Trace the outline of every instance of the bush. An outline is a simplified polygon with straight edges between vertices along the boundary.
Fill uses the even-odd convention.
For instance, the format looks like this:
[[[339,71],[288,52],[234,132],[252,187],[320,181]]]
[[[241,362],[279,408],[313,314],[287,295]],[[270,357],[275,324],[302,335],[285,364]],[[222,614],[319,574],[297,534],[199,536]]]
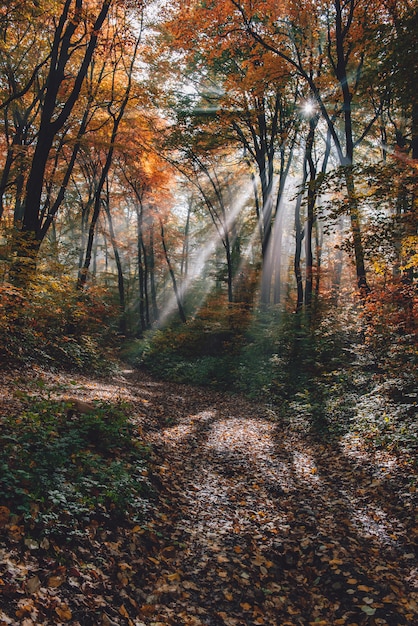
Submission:
[[[308,431],[324,439],[338,438],[349,432],[361,433],[365,443],[406,448],[412,450],[416,428],[411,421],[411,412],[416,409],[415,368],[416,348],[411,340],[412,330],[399,318],[400,312],[393,294],[389,299],[389,303],[378,307],[376,303],[377,294],[373,293],[365,308],[372,316],[366,334],[364,321],[355,306],[337,310],[323,304],[315,319],[286,312],[265,312],[255,315],[251,325],[233,335],[232,342],[215,354],[199,351],[203,340],[196,332],[197,322],[175,326],[149,334],[125,350],[132,363],[146,368],[161,379],[210,386],[242,393],[255,400],[268,403],[292,429]],[[219,321],[226,318],[219,316],[203,326],[208,335],[219,331]],[[403,335],[399,332],[401,328],[410,330]]]
[[[4,418],[0,432],[0,503],[18,515],[24,515],[40,533],[55,535],[68,533],[68,523],[70,519],[74,534],[80,532],[85,524],[93,518],[105,524],[125,518],[141,520],[146,510],[150,487],[147,477],[147,461],[150,449],[138,439],[134,426],[129,422],[122,407],[98,405],[91,414],[74,415],[71,419],[67,415],[68,405],[47,400],[35,402],[28,398],[26,402],[27,408],[16,417]]]
[[[376,371],[385,372],[385,377],[392,376],[398,379],[401,372],[404,378],[406,390],[415,387],[414,372],[416,370],[418,353],[417,349],[418,329],[417,298],[415,286],[398,280],[383,283],[380,287],[376,287],[366,302],[364,317],[366,329],[365,345],[369,362],[373,365]]]
[[[23,362],[36,362],[63,367],[68,369],[101,371],[109,368],[109,359],[102,359],[103,351],[112,338],[110,326],[113,316],[113,311],[106,303],[106,294],[98,289],[92,288],[85,292],[77,290],[72,279],[62,277],[59,281],[50,277],[42,277],[25,292],[6,283],[0,284],[0,355],[3,361],[16,363]]]
[[[313,330],[306,319],[286,313],[260,314],[249,327],[246,310],[246,321],[244,329],[240,327],[238,311],[234,310],[233,320],[227,332],[226,316],[219,315],[210,320],[208,316],[194,320],[186,324],[174,326],[148,334],[141,340],[125,346],[123,356],[136,366],[143,366],[161,378],[176,381],[227,388],[244,393],[252,398],[280,402],[291,397],[303,387],[327,372],[336,369],[347,362],[346,348],[350,341],[349,331],[331,322],[321,322]]]

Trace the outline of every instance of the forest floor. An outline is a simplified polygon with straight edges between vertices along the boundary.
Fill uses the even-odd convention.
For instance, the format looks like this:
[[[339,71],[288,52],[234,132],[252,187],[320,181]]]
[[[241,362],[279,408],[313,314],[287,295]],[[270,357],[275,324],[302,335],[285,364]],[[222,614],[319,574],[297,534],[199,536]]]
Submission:
[[[70,394],[84,400],[127,401],[141,436],[152,445],[152,474],[159,493],[145,526],[125,524],[105,531],[92,521],[83,538],[68,545],[31,542],[24,525],[0,519],[0,625],[31,624],[194,626],[295,625],[418,624],[418,585],[416,481],[411,463],[387,451],[366,449],[354,435],[327,443],[282,422],[272,407],[254,403],[239,397],[214,391],[157,381],[142,372],[126,371],[109,380],[32,370],[29,374],[0,373],[0,408],[7,411],[17,408],[19,398],[15,388],[28,386],[28,381],[41,378],[48,393],[68,388]]]

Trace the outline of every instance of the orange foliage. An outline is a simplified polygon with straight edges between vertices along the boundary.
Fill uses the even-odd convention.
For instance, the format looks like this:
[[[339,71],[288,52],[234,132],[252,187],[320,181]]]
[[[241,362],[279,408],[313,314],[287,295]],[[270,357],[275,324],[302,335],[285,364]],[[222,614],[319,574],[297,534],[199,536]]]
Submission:
[[[388,281],[376,286],[368,297],[365,306],[364,316],[367,324],[366,335],[366,344],[369,348],[385,367],[392,372],[396,372],[399,365],[415,358],[418,342],[418,296],[414,285],[399,279]]]

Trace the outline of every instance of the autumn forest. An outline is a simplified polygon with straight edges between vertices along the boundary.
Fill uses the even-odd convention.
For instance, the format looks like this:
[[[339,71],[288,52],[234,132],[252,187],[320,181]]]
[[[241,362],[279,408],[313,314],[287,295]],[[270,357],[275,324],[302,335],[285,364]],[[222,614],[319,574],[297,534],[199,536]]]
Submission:
[[[0,624],[34,624],[196,626],[413,624],[418,618],[417,422],[418,132],[418,11],[414,0],[35,0],[2,0],[0,16]]]

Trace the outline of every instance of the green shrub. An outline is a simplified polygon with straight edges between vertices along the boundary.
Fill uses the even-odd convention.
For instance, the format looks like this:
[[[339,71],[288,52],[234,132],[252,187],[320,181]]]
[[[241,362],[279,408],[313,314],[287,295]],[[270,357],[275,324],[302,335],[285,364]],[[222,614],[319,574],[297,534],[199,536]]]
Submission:
[[[94,287],[85,292],[76,289],[73,279],[64,276],[59,280],[48,277],[40,277],[26,291],[14,287],[6,283],[0,284],[0,356],[4,362],[23,363],[39,363],[82,371],[108,371],[110,366],[108,358],[103,358],[103,353],[112,338],[111,323],[114,318],[113,311],[106,303],[106,294]]]
[[[92,414],[73,415],[72,419],[67,416],[68,405],[47,400],[35,402],[27,398],[27,409],[18,416],[5,418],[0,431],[0,503],[11,509],[13,513],[24,516],[32,521],[36,528],[46,534],[67,533],[69,516],[75,533],[82,528],[84,523],[92,519],[100,520],[104,523],[124,518],[142,519],[148,504],[148,498],[151,492],[147,476],[147,461],[149,457],[149,448],[138,439],[134,426],[130,423],[122,407],[98,405]],[[33,520],[34,509],[37,513]]]

